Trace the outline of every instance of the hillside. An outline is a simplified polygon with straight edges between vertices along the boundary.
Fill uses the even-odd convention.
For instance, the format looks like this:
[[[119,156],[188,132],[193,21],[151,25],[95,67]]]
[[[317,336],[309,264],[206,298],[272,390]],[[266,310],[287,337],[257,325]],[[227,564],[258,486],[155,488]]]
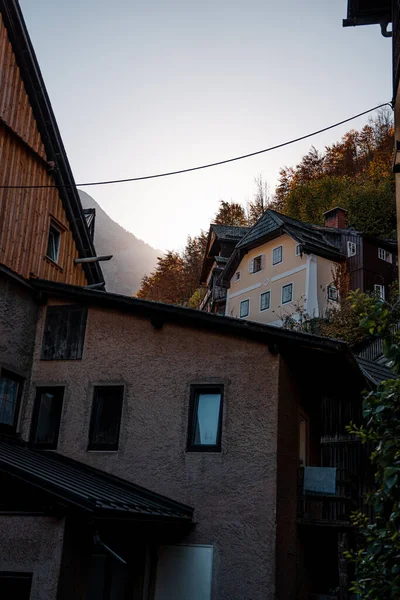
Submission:
[[[105,278],[107,291],[131,296],[140,288],[142,277],[149,273],[156,267],[157,259],[162,253],[136,237],[110,218],[107,214],[90,195],[79,189],[79,195],[84,208],[96,208],[95,235],[94,243],[98,254],[114,254],[111,261],[100,263]]]

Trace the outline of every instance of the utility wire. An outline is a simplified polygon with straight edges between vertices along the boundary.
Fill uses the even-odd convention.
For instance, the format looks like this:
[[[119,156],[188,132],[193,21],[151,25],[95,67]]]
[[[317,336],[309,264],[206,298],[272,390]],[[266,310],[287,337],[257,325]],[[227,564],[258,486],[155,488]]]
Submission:
[[[268,148],[243,155],[216,162],[194,167],[156,174],[144,176],[104,181],[80,183],[76,184],[77,187],[82,187],[106,185],[131,182],[140,181],[176,175],[213,167],[241,160],[272,151],[295,143],[322,133],[342,125],[385,106],[389,106],[393,108],[391,103],[387,102],[362,112],[329,126],[305,135],[282,143]],[[57,186],[58,185],[0,185],[0,189],[34,189],[64,187],[71,187],[70,183]]]

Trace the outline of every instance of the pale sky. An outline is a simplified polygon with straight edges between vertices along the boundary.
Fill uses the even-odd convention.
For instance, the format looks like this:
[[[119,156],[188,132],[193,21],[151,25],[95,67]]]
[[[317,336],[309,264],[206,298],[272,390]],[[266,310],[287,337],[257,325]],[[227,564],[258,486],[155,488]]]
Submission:
[[[346,17],[347,0],[181,0],[67,0],[20,0],[24,14],[70,161],[76,182],[133,177],[190,167],[262,149],[334,123],[391,99],[391,40],[382,37],[378,26],[342,29],[342,19]],[[221,199],[245,203],[254,193],[254,177],[260,174],[274,188],[281,166],[295,165],[312,144],[319,149],[341,137],[351,126],[343,126],[319,136],[267,154],[228,165],[152,181],[84,188],[116,222],[158,249],[182,248],[188,234],[194,235],[208,227]],[[368,121],[366,116],[353,122],[352,127],[361,127]]]

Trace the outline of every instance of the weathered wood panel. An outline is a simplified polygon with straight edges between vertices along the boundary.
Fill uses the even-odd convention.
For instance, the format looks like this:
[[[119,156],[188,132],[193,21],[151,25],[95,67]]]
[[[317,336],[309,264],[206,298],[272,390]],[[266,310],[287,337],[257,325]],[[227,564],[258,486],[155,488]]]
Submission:
[[[36,152],[44,159],[46,159],[46,154],[33,113],[20,73],[1,15],[0,16],[0,118],[14,131]]]
[[[85,285],[87,281],[82,265],[74,265],[74,258],[78,258],[78,252],[58,190],[54,187],[39,189],[0,189],[0,262],[24,277],[29,278],[33,276],[76,285]],[[0,185],[54,185],[54,180],[46,160],[46,154],[33,113],[7,33],[0,15]],[[53,217],[62,232],[58,265],[46,257],[50,221]]]

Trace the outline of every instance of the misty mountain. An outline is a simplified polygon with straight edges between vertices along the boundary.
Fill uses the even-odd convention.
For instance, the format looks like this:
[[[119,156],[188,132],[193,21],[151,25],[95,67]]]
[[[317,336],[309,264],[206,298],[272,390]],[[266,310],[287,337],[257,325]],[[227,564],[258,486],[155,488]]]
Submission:
[[[148,274],[155,268],[157,259],[162,253],[139,239],[112,220],[93,198],[84,191],[79,190],[79,195],[84,208],[96,208],[94,243],[97,255],[112,254],[113,258],[109,261],[100,263],[105,279],[107,291],[131,296],[140,288],[141,280],[144,274]]]

